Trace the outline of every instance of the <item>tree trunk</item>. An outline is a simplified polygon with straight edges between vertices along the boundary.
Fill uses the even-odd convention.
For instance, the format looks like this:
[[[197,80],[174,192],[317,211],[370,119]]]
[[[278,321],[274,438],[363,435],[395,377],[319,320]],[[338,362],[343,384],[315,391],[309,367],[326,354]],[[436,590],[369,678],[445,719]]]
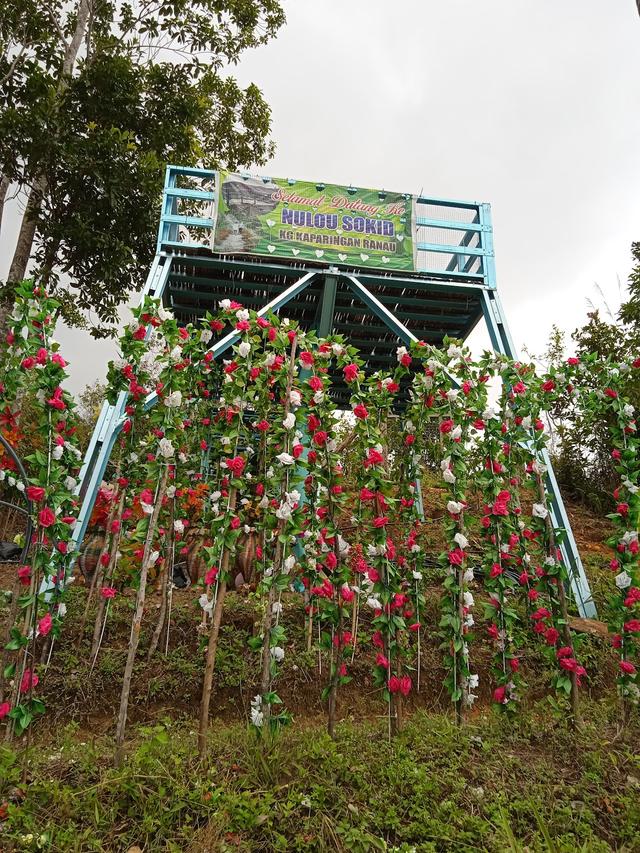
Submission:
[[[21,225],[12,261],[8,275],[8,282],[13,283],[19,283],[25,278],[36,232],[37,218],[41,208],[42,200],[47,184],[46,178],[41,173],[37,178],[30,192]]]
[[[19,282],[24,279],[31,254],[37,226],[37,220],[48,183],[42,164],[35,163],[34,181],[27,203],[8,276],[8,282]],[[72,75],[81,45],[86,33],[94,0],[79,0],[77,11],[76,25],[73,36],[66,47],[57,92],[59,98],[68,86],[68,78]]]
[[[0,233],[6,197],[10,184],[10,179],[4,174],[0,172]]]
[[[131,630],[127,660],[124,672],[116,735],[116,747],[114,761],[116,767],[121,767],[124,755],[124,740],[127,718],[128,704],[134,665],[139,642],[141,626],[144,610],[147,577],[149,568],[149,558],[151,554],[155,532],[163,500],[166,490],[169,466],[165,466],[159,486],[153,511],[150,517],[148,530],[145,541],[139,585],[136,598],[136,607]]]

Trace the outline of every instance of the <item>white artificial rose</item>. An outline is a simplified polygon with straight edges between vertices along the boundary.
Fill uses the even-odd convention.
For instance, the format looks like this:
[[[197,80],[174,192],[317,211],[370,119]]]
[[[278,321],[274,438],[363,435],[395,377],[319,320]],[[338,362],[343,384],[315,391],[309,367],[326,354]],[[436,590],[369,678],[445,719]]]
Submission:
[[[182,402],[182,395],[181,391],[177,390],[168,395],[164,400],[164,405],[168,408],[177,408],[181,406]]]
[[[295,461],[294,457],[287,453],[284,452],[276,456],[276,458],[281,464],[286,466],[293,465]]]
[[[467,538],[461,533],[455,533],[454,540],[463,551],[467,546],[468,546],[469,542]]]
[[[214,605],[214,600],[212,599],[210,600],[206,594],[202,594],[199,599],[200,606],[205,613],[211,613],[213,609]]]
[[[283,427],[288,430],[293,429],[296,423],[295,415],[290,411],[286,416],[282,422]]]
[[[616,586],[620,589],[625,589],[629,587],[632,582],[632,578],[625,570],[616,576],[615,580]]]
[[[173,457],[174,453],[175,453],[173,445],[171,441],[164,436],[158,443],[158,448],[160,453],[163,457],[167,459]]]
[[[249,354],[251,350],[251,346],[249,342],[244,341],[239,344],[238,348],[238,352],[241,357],[246,358]]]
[[[542,519],[546,519],[548,515],[548,509],[544,504],[536,503],[532,507],[532,516]]]

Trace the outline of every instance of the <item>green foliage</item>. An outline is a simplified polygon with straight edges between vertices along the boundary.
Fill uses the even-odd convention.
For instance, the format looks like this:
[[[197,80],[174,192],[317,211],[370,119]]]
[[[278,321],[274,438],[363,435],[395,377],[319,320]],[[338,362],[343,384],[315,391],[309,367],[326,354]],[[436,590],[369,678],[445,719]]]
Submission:
[[[595,422],[589,409],[589,400],[568,394],[559,399],[550,413],[556,430],[557,442],[554,467],[564,493],[599,512],[611,508],[611,494],[617,483],[615,472],[611,459],[611,439],[612,415],[601,417]],[[592,353],[618,363],[631,362],[640,347],[640,325],[627,324],[613,319],[607,321],[601,317],[599,309],[588,313],[588,323],[572,332],[576,357],[583,361]],[[565,362],[564,336],[555,327],[551,335],[547,356],[552,368],[559,369]],[[640,405],[640,382],[636,380],[627,385],[628,400],[637,409]],[[619,317],[627,316],[624,305]]]
[[[78,0],[72,5],[56,0],[43,5],[32,0],[9,0],[0,11],[0,171],[27,193],[34,187],[32,213],[37,220],[36,249],[38,277],[59,291],[74,290],[73,298],[64,300],[64,316],[68,322],[83,323],[77,304],[94,311],[101,325],[91,331],[97,336],[108,333],[131,289],[140,288],[154,249],[156,226],[165,165],[169,162],[216,167],[223,164],[232,169],[264,162],[271,154],[269,108],[255,84],[243,88],[220,68],[237,62],[241,51],[268,42],[285,20],[278,0],[190,0],[153,6],[136,2],[90,3],[90,18],[83,24],[82,13],[88,0]],[[78,21],[83,50],[73,57],[70,43]]]

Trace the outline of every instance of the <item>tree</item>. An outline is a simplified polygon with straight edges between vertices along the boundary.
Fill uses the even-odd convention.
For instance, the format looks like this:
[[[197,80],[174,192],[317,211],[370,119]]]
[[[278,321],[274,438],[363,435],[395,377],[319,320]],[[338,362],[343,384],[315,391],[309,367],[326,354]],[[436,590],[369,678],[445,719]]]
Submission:
[[[551,414],[557,431],[556,460],[556,472],[564,490],[575,498],[598,510],[610,504],[612,491],[616,483],[616,476],[611,456],[610,435],[611,421],[604,417],[595,425],[581,399],[568,394],[564,399],[559,401]],[[629,277],[629,299],[620,306],[617,316],[607,309],[611,320],[604,320],[596,308],[588,314],[588,322],[574,331],[571,336],[575,344],[575,356],[582,360],[591,352],[621,364],[631,364],[640,349],[640,242],[631,247],[636,263]],[[563,335],[554,326],[546,356],[546,362],[560,366],[565,360]],[[636,408],[640,408],[640,382],[630,383],[631,401]]]
[[[636,331],[640,331],[640,241],[632,244],[631,250],[634,263],[629,278],[629,299],[620,307],[619,318],[622,322],[634,327]]]
[[[83,318],[76,305],[95,310],[102,324],[94,334],[108,334],[117,310],[131,289],[139,288],[153,253],[158,206],[165,164],[171,161],[214,168],[223,165],[233,168],[264,162],[271,154],[269,108],[255,84],[243,89],[224,69],[237,61],[241,52],[271,39],[285,20],[278,0],[179,0],[154,4],[146,0],[75,0],[72,9],[65,0],[7,0],[0,12],[0,215],[8,186],[13,183],[27,196],[26,206],[8,278],[0,300],[0,329],[12,300],[12,285],[24,278],[30,258],[35,261],[35,275],[52,290],[73,292],[72,297],[63,299],[65,320],[79,324]]]

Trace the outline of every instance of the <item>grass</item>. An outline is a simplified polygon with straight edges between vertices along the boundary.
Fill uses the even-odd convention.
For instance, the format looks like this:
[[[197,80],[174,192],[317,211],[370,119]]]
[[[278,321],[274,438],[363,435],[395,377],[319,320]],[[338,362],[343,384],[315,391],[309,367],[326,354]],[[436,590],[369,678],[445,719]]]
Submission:
[[[588,705],[586,729],[578,738],[541,703],[514,723],[490,713],[459,731],[446,715],[417,712],[394,743],[387,743],[384,721],[341,725],[335,743],[319,727],[298,725],[265,742],[239,724],[213,723],[206,769],[195,762],[195,737],[190,721],[169,721],[139,729],[129,746],[128,760],[122,770],[111,769],[111,742],[106,738],[91,740],[72,727],[61,733],[58,745],[32,750],[28,768],[30,783],[16,795],[20,758],[6,749],[0,752],[0,797],[14,796],[0,839],[2,851],[126,851],[135,844],[146,852],[196,853],[232,851],[452,851],[634,851],[640,849],[640,756],[626,743],[637,742],[637,729],[627,742],[610,742],[612,707],[594,703]]]

